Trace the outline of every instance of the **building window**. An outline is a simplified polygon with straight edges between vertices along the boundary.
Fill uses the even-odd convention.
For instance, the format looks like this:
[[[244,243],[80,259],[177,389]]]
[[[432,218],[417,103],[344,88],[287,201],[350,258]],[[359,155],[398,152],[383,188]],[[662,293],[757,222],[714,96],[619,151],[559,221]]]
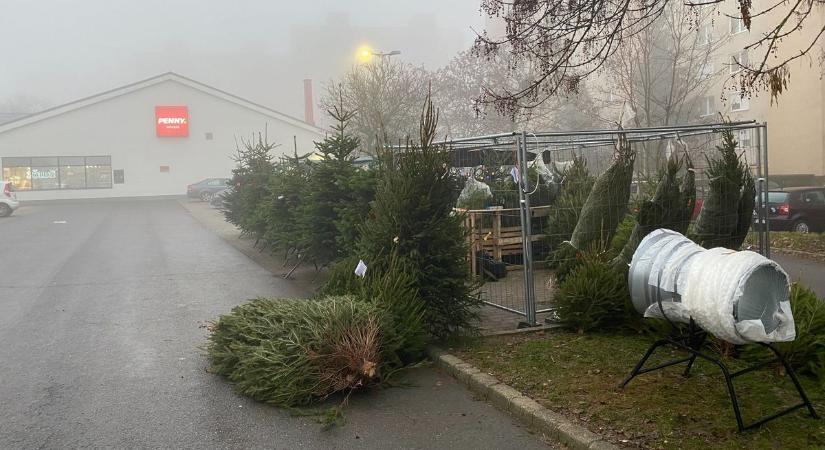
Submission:
[[[704,81],[709,79],[713,77],[714,73],[714,68],[712,62],[707,62],[700,67],[699,74],[699,79]]]
[[[111,158],[107,156],[103,157],[86,157],[86,178],[87,188],[112,188],[112,177]]]
[[[748,67],[749,63],[749,59],[747,50],[743,50],[732,55],[731,54],[729,67],[730,71],[730,74],[734,74],[740,71],[744,67]]]
[[[713,39],[713,29],[712,24],[705,24],[700,27],[698,31],[699,32],[698,41],[698,45],[710,45]]]
[[[742,149],[747,149],[751,148],[752,144],[751,135],[751,130],[738,130],[737,148]]]
[[[13,157],[0,159],[3,179],[11,181],[17,190],[46,190],[112,188],[111,163],[111,156],[90,156],[88,157],[35,157],[29,158]]]
[[[702,100],[702,105],[701,116],[708,116],[712,115],[716,113],[715,100],[715,96],[705,96]]]
[[[743,111],[749,109],[749,98],[743,95],[739,92],[733,92],[730,97],[731,103],[731,111]]]
[[[64,157],[59,159],[61,163],[59,168],[60,186],[61,189],[86,189],[86,165],[84,157]]]
[[[733,35],[741,33],[747,30],[743,21],[740,17],[730,17],[730,34]]]
[[[4,164],[3,169],[3,174],[2,179],[9,181],[12,183],[16,190],[32,190],[31,175],[31,167],[6,167]]]

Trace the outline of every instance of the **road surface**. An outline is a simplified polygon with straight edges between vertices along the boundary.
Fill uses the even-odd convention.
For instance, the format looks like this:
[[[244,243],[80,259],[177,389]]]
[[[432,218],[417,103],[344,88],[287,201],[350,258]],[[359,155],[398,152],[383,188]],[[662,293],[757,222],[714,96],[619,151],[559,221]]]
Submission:
[[[793,281],[798,281],[809,287],[821,297],[825,297],[825,265],[821,262],[805,259],[790,255],[779,253],[781,252],[773,252],[771,256],[776,261],[785,269]]]
[[[354,397],[346,411],[346,425],[324,432],[312,418],[302,417],[237,396],[226,381],[205,371],[208,362],[199,348],[205,341],[205,323],[247,298],[258,296],[302,296],[301,288],[270,274],[196,221],[174,199],[119,202],[43,204],[22,207],[15,216],[0,220],[0,448],[276,448],[280,449],[319,448],[388,449],[392,448],[515,449],[547,448],[544,443],[488,404],[474,400],[471,394],[448,377],[432,369],[415,370],[408,377],[415,387],[386,389]]]

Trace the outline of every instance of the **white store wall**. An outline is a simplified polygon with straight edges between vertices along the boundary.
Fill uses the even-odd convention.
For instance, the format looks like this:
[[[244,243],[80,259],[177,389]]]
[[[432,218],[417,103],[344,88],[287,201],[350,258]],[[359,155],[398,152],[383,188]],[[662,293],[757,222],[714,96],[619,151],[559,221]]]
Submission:
[[[281,144],[274,152],[275,156],[294,152],[293,135],[297,140],[298,154],[308,153],[314,149],[313,142],[323,139],[321,131],[304,123],[220,92],[208,92],[188,84],[191,80],[178,81],[173,73],[144,86],[140,86],[120,96],[114,91],[103,100],[58,114],[36,114],[48,116],[43,119],[14,128],[8,124],[0,125],[0,157],[101,156],[111,155],[112,170],[124,169],[125,184],[113,184],[111,189],[20,191],[17,196],[23,201],[31,200],[172,195],[185,195],[187,185],[209,177],[229,177],[235,164],[232,157],[241,138],[250,139],[254,133],[266,131],[270,142]],[[155,106],[184,105],[188,107],[189,137],[156,137]],[[160,166],[169,166],[169,173],[160,172]],[[212,133],[212,140],[206,140],[206,133]]]

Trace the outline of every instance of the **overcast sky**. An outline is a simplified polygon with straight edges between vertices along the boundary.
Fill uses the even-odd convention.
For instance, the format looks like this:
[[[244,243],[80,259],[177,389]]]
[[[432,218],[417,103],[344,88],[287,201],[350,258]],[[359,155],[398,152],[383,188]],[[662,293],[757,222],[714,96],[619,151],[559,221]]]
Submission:
[[[173,71],[296,116],[302,116],[302,78],[314,78],[318,92],[320,83],[338,76],[354,63],[354,53],[359,44],[368,44],[380,50],[401,50],[403,60],[434,68],[446,63],[453,54],[470,46],[474,37],[473,29],[479,29],[484,20],[478,12],[479,0],[306,0],[302,1],[258,0],[0,0],[0,106],[4,100],[25,97],[41,99],[49,105],[59,104],[168,71]]]

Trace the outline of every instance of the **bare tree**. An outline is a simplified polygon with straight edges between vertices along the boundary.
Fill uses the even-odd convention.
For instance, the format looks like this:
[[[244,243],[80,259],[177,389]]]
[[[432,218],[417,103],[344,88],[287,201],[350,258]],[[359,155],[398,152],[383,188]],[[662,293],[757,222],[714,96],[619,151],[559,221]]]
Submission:
[[[439,106],[441,113],[440,126],[444,134],[453,138],[500,133],[514,130],[517,119],[496,114],[488,114],[488,105],[480,104],[475,100],[484,92],[484,86],[512,84],[517,75],[499,62],[498,58],[487,60],[478,57],[469,52],[460,52],[449,63],[434,74],[434,102]]]
[[[601,68],[607,59],[616,53],[622,43],[651,26],[675,0],[482,0],[482,10],[492,17],[502,17],[506,24],[506,33],[501,39],[484,34],[478,36],[474,48],[477,54],[489,56],[505,51],[511,53],[517,63],[530,65],[536,69],[530,83],[519,89],[486,89],[480,100],[494,104],[499,111],[510,112],[523,107],[535,107],[560,92],[576,92],[583,79]],[[729,17],[740,20],[749,31],[754,20],[770,20],[768,31],[756,34],[745,50],[761,50],[762,56],[752,65],[742,62],[741,69],[735,76],[741,91],[767,90],[773,98],[779,96],[788,85],[790,74],[788,67],[790,62],[809,54],[825,31],[825,23],[816,23],[817,28],[812,35],[802,34],[803,24],[815,18],[825,0],[778,0],[767,3],[764,7],[754,8],[750,0],[726,0],[738,4],[738,13]],[[685,6],[695,8],[710,5],[722,4],[725,0],[683,0]],[[798,37],[805,42],[791,52],[778,52],[783,42]]]
[[[449,63],[434,74],[433,89],[434,101],[442,111],[439,131],[449,137],[466,137],[522,130],[532,130],[560,128],[573,129],[587,128],[593,125],[594,106],[586,90],[567,98],[559,96],[535,108],[523,108],[502,115],[490,105],[477,101],[486,89],[495,88],[515,90],[531,80],[531,74],[524,66],[515,71],[506,54],[491,58],[482,58],[468,51],[457,54]]]
[[[637,127],[661,126],[696,121],[699,101],[713,84],[722,67],[713,66],[713,60],[725,39],[712,35],[710,27],[714,14],[708,9],[697,11],[677,3],[670,3],[657,21],[623,41],[615,53],[604,64],[604,74],[607,79],[608,93],[612,104],[621,108],[622,113],[630,116],[622,118]]]
[[[370,63],[357,65],[337,83],[333,81],[326,86],[326,93],[321,100],[321,106],[325,109],[330,109],[340,102],[346,110],[358,112],[353,121],[353,130],[361,142],[363,151],[370,152],[386,143],[394,143],[418,132],[420,106],[423,102],[428,90],[429,75],[425,69],[388,58],[378,58]]]

